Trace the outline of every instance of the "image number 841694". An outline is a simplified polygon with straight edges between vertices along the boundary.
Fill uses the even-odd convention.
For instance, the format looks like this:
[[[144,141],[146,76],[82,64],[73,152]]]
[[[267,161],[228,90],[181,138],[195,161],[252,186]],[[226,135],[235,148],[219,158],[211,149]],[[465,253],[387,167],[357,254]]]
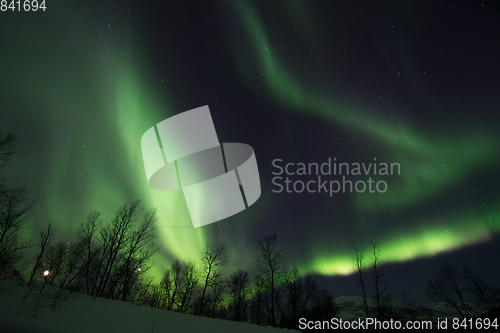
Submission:
[[[17,12],[26,11],[36,11],[40,10],[45,11],[46,9],[46,5],[45,0],[40,1],[36,0],[11,0],[10,2],[6,0],[2,0],[0,3],[0,10],[4,12],[7,11],[19,11]]]

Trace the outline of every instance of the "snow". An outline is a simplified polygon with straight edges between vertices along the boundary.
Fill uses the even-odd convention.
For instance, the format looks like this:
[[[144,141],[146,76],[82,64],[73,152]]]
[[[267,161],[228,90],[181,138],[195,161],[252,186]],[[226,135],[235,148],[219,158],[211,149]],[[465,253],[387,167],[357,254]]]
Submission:
[[[0,332],[23,333],[45,333],[70,332],[74,333],[85,332],[99,333],[120,332],[148,333],[169,332],[232,332],[243,333],[252,332],[275,333],[291,331],[269,327],[265,327],[244,323],[215,319],[173,312],[150,307],[137,305],[126,302],[91,297],[86,295],[66,292],[63,296],[58,298],[56,303],[62,302],[53,309],[52,304],[58,289],[47,286],[39,293],[39,286],[30,293],[24,303],[23,300],[29,290],[28,286],[23,282],[18,282],[7,280],[0,280]]]
[[[42,333],[73,332],[87,332],[98,333],[118,332],[122,333],[131,332],[157,333],[162,332],[235,332],[239,333],[256,332],[282,333],[292,331],[269,327],[265,327],[244,323],[208,318],[164,310],[120,301],[97,298],[65,291],[57,296],[58,289],[47,285],[40,294],[40,284],[30,289],[24,281],[0,280],[0,332],[25,333],[38,332]],[[449,307],[442,303],[435,303],[431,309],[407,306],[393,302],[388,302],[389,310],[402,318],[412,319],[430,319],[452,317],[457,316]],[[339,311],[334,317],[351,320],[365,317],[362,297],[354,296],[341,296],[334,301]],[[468,304],[471,314],[485,313],[486,309],[473,304]],[[372,311],[375,307],[375,300],[367,299],[368,304]]]

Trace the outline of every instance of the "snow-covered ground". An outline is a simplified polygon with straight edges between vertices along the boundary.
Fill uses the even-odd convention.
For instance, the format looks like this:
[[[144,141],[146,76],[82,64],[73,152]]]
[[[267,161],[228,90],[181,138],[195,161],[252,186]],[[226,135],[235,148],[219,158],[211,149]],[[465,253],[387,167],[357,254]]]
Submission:
[[[66,293],[57,297],[57,288],[45,287],[41,294],[38,292],[39,288],[33,289],[23,302],[29,290],[25,283],[6,280],[0,280],[0,333],[29,333],[33,332],[42,333],[77,333],[82,332],[101,333],[117,332],[122,333],[131,332],[135,333],[184,332],[229,332],[233,333],[268,332],[284,332],[291,331],[236,322],[207,318],[163,310],[146,306],[141,306],[119,301],[95,298],[80,294]],[[55,308],[51,305],[55,302]]]
[[[58,289],[47,285],[40,294],[40,285],[30,289],[24,281],[0,280],[0,333],[28,333],[87,332],[98,333],[118,332],[122,333],[133,332],[155,333],[162,332],[234,332],[238,333],[263,332],[292,332],[287,330],[203,317],[173,312],[145,306],[140,306],[126,302],[90,297],[86,295],[66,292],[58,294]],[[436,303],[429,309],[408,306],[390,301],[387,305],[388,316],[406,320],[430,319],[434,322],[436,318],[456,317],[455,313],[443,303]],[[341,296],[334,301],[339,312],[334,316],[345,320],[353,320],[366,317],[364,310],[362,297],[354,296]],[[484,313],[486,309],[470,304],[471,309],[477,310],[470,314],[477,315]],[[374,312],[375,306],[375,301],[368,299],[368,305]]]

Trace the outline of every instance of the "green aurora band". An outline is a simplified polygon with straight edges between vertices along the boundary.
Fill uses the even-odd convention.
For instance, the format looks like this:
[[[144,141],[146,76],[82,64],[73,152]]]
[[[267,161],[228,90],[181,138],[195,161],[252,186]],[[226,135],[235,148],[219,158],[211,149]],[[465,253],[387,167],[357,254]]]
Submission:
[[[361,138],[375,140],[383,149],[376,152],[388,160],[398,162],[404,167],[398,183],[392,185],[391,191],[375,197],[365,193],[356,197],[356,209],[373,213],[379,210],[399,210],[408,205],[431,200],[452,187],[458,182],[481,170],[486,165],[498,161],[499,141],[498,132],[494,135],[490,133],[473,134],[460,132],[440,133],[439,137],[429,138],[402,124],[385,120],[372,116],[374,110],[355,111],[352,105],[346,104],[316,92],[300,82],[304,80],[303,75],[293,73],[280,59],[278,52],[274,51],[272,41],[256,6],[252,7],[248,1],[228,1],[249,36],[248,45],[252,55],[235,48],[235,65],[240,71],[241,77],[251,85],[261,84],[268,89],[270,99],[296,112],[329,120],[333,124],[342,125],[357,133]],[[472,216],[468,210],[439,220],[419,221],[423,228],[385,236],[381,241],[385,262],[399,262],[432,255],[490,239],[494,233],[500,231],[500,212],[497,198],[490,206],[491,210]],[[313,248],[314,255],[311,262],[303,262],[299,267],[302,272],[330,275],[352,273],[352,247],[343,253],[326,253],[322,250]],[[303,10],[301,2],[291,1],[289,7],[290,22],[297,22],[304,28],[304,22],[311,22],[308,11]],[[261,81],[257,81],[254,72],[262,71]],[[384,156],[384,152],[392,152],[388,155]]]
[[[0,64],[1,71],[10,80],[1,80],[1,89],[10,99],[6,106],[11,115],[7,124],[1,124],[4,129],[13,131],[20,137],[23,154],[12,161],[7,171],[10,184],[27,184],[31,194],[38,199],[32,238],[52,219],[58,226],[57,237],[73,241],[75,232],[90,210],[99,210],[105,218],[110,218],[114,211],[124,204],[140,198],[145,209],[156,207],[160,242],[162,246],[151,271],[152,275],[160,277],[172,259],[196,259],[207,241],[206,232],[203,228],[193,229],[183,196],[181,191],[158,191],[151,189],[147,183],[141,156],[140,138],[145,131],[158,122],[175,114],[170,111],[168,97],[163,96],[152,83],[162,81],[140,64],[151,62],[142,50],[147,47],[140,44],[135,28],[124,18],[117,18],[113,23],[118,27],[106,27],[106,20],[88,19],[93,16],[83,7],[76,7],[66,3],[59,3],[58,8],[64,15],[54,10],[45,12],[45,16],[29,13],[30,23],[10,34],[2,34],[0,57],[8,60]],[[16,25],[16,15],[1,22],[3,32]],[[29,165],[37,165],[36,172],[28,171]],[[47,25],[47,20],[54,20],[55,24]],[[40,154],[41,148],[49,155]]]

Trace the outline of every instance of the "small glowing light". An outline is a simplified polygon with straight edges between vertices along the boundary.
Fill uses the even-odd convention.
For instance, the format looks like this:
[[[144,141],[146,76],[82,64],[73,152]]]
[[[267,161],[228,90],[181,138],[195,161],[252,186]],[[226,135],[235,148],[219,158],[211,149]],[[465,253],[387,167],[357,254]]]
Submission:
[[[46,269],[43,273],[44,276],[48,276],[50,272],[47,270]]]
[[[141,268],[138,268],[138,271],[141,271]]]

